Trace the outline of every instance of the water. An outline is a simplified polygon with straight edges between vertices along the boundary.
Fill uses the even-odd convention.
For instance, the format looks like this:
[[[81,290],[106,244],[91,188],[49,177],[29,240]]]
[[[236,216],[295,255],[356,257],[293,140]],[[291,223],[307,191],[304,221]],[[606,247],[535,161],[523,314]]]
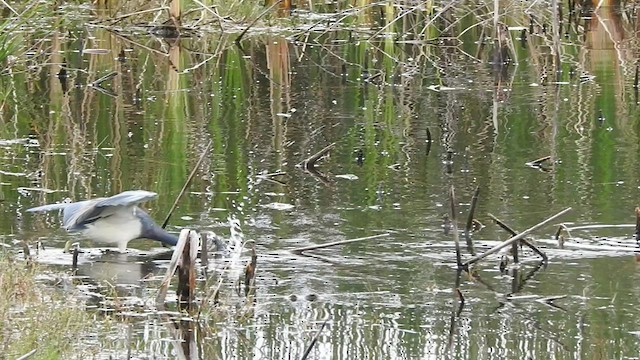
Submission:
[[[326,319],[310,359],[521,359],[636,358],[640,354],[638,316],[639,278],[633,227],[574,230],[561,249],[553,237],[559,222],[535,232],[533,236],[549,255],[549,265],[541,266],[534,255],[525,251],[522,264],[502,274],[496,254],[475,267],[476,279],[463,274],[459,288],[465,298],[463,310],[451,320],[457,309],[455,255],[448,218],[448,188],[456,187],[459,226],[463,228],[474,189],[481,187],[476,217],[485,227],[472,235],[480,251],[508,238],[485,214],[492,213],[520,232],[567,207],[574,209],[560,221],[581,224],[632,224],[639,194],[637,103],[633,99],[632,64],[603,61],[615,51],[581,45],[589,60],[568,53],[558,73],[553,73],[535,37],[527,47],[515,44],[520,62],[500,76],[486,63],[459,60],[476,51],[472,42],[451,50],[382,41],[345,42],[339,33],[326,35],[305,46],[281,35],[250,36],[242,52],[225,38],[207,36],[168,41],[137,34],[135,42],[96,27],[90,40],[81,31],[55,32],[48,38],[48,59],[28,59],[40,67],[4,74],[1,79],[3,99],[0,139],[0,227],[6,248],[20,257],[21,241],[46,245],[36,256],[51,272],[67,279],[64,290],[76,292],[96,316],[96,333],[78,341],[96,358],[175,358],[274,359],[299,358]],[[154,298],[171,255],[151,241],[133,240],[130,254],[104,254],[96,245],[61,231],[57,214],[26,214],[26,208],[56,201],[109,195],[132,188],[159,192],[159,199],[144,206],[161,222],[210,139],[213,144],[168,227],[173,233],[184,227],[213,231],[228,238],[236,221],[242,233],[235,236],[255,241],[258,258],[256,299],[249,301],[232,288],[249,254],[245,252],[233,275],[225,273],[219,305],[197,319],[156,312]],[[318,250],[301,257],[287,252],[293,248],[385,233],[387,237]],[[83,249],[77,277],[69,277],[71,256],[60,251],[68,240],[79,241]],[[200,299],[205,299],[224,265],[214,262],[201,278]],[[315,175],[295,165],[334,142],[328,156],[319,161]],[[550,155],[547,172],[527,166],[526,162]],[[92,87],[87,85],[114,71],[115,77]],[[61,62],[67,63],[67,79],[57,79]]]

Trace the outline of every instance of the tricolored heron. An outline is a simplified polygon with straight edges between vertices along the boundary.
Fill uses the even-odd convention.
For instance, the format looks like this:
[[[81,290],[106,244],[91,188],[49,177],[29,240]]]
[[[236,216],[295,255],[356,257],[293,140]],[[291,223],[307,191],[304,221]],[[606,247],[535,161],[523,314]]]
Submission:
[[[110,197],[93,199],[76,202],[51,204],[28,209],[29,212],[40,212],[56,210],[63,210],[63,228],[70,232],[77,232],[86,237],[97,242],[116,244],[120,251],[125,251],[129,241],[140,238],[145,238],[159,241],[164,244],[172,246],[177,244],[178,238],[163,229],[143,210],[136,205],[157,197],[157,193],[141,190],[131,190]]]

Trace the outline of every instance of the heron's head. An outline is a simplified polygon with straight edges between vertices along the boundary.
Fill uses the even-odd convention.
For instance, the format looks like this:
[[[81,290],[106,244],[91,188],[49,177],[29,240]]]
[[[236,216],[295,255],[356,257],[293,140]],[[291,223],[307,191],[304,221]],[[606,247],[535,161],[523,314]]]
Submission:
[[[141,226],[141,233],[140,238],[145,238],[159,241],[170,246],[176,246],[178,239],[178,237],[169,233],[162,228],[143,210],[139,208],[135,208],[135,216],[139,219]]]

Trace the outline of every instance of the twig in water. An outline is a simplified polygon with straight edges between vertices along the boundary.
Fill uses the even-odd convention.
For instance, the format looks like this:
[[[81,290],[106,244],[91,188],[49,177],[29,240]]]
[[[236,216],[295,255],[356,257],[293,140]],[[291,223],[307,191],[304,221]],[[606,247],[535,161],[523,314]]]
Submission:
[[[547,255],[539,249],[532,243],[526,239],[521,239],[520,242],[528,247],[542,258],[545,264],[547,263],[548,259]],[[508,232],[512,236],[517,235],[517,232],[503,222],[492,214],[487,215],[493,220],[503,229]]]
[[[465,303],[465,299],[463,294],[458,287],[457,289],[456,287],[455,292],[456,294],[458,299],[459,305],[458,309],[456,313],[456,317],[459,317],[464,307]]]
[[[177,206],[181,198],[186,191],[186,190],[205,157],[212,143],[211,139],[205,148],[189,176],[188,177],[180,192],[176,198],[165,219],[162,225],[162,229],[166,227],[173,212]]]
[[[554,296],[550,296],[537,299],[535,301],[552,305],[553,301],[567,298],[567,295],[558,295]]]
[[[526,163],[527,166],[534,168],[536,168],[544,172],[549,172],[553,169],[549,166],[545,166],[545,164],[551,160],[551,156],[547,156],[540,158]]]
[[[501,249],[512,244],[512,243],[522,239],[529,234],[534,231],[546,225],[554,220],[570,211],[572,207],[569,207],[550,217],[526,230],[497,245],[483,253],[467,261],[463,265],[464,267],[468,267],[468,265],[472,264],[488,256],[497,252]]]
[[[564,224],[560,224],[554,236],[556,240],[558,240],[564,229],[566,232],[566,226]]]
[[[328,317],[322,324],[320,328],[316,333],[314,337],[307,348],[306,349],[301,359],[302,360],[306,360],[310,353],[313,348],[317,342],[318,339],[322,331],[326,325],[328,321]]]
[[[315,168],[315,164],[320,158],[326,154],[334,147],[336,143],[332,143],[313,155],[304,160],[298,164],[296,165],[303,168],[306,170],[313,169]]]
[[[465,237],[467,244],[469,250],[472,255],[475,255],[473,244],[471,237],[471,233],[474,223],[473,219],[475,211],[479,196],[480,188],[477,186],[472,197],[471,205],[467,219],[465,230]]]
[[[451,185],[449,190],[450,210],[451,224],[456,253],[456,262],[459,269],[462,265],[462,261],[460,248],[459,241],[459,236],[457,222],[455,204],[455,190],[453,185]]]
[[[252,26],[262,17],[270,11],[276,6],[280,4],[283,0],[279,0],[275,2],[272,5],[266,9],[253,20],[240,34],[237,38],[236,37],[235,44],[239,47],[241,47],[240,42],[243,37]]]
[[[286,185],[286,181],[282,181],[277,179],[275,179],[275,177],[282,176],[286,175],[286,172],[277,172],[275,173],[261,174],[256,176],[257,180],[258,179],[269,181],[275,183],[279,185]]]
[[[320,172],[314,167],[308,167],[310,168],[306,168],[306,172],[318,180],[322,183],[327,186],[331,184],[331,181],[327,176]]]
[[[551,156],[545,156],[540,158],[526,163],[527,165],[534,166],[538,166],[544,162],[547,161],[551,159]]]
[[[386,237],[390,235],[389,233],[385,233],[366,237],[345,240],[316,245],[298,248],[290,250],[291,253],[298,255],[304,255],[303,252],[313,250],[331,247],[350,243],[379,238]]]

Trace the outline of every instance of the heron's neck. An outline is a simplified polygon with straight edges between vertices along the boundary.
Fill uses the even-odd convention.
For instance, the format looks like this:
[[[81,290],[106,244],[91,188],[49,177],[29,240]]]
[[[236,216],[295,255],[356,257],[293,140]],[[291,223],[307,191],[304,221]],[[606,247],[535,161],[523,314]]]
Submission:
[[[178,241],[178,237],[169,233],[160,227],[156,225],[144,230],[147,230],[142,233],[142,237],[150,239],[159,241],[170,246],[175,246]]]

